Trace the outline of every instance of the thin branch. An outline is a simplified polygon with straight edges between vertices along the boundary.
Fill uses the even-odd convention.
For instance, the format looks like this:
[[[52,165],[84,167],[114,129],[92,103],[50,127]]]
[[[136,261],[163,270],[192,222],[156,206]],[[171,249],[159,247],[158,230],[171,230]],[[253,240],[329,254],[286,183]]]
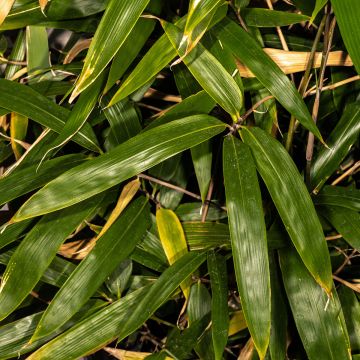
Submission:
[[[331,276],[337,281],[348,287],[357,292],[360,293],[360,288],[359,286],[349,282],[335,275]]]
[[[329,241],[336,240],[344,237],[340,234],[336,234],[338,235],[333,235],[325,237],[326,241]]]
[[[355,248],[349,256],[345,254],[344,253],[345,258],[344,262],[340,265],[334,273],[334,275],[338,275],[344,268],[346,265],[350,263],[350,261],[354,256],[357,252],[357,251]]]
[[[360,167],[360,161],[357,161],[354,165],[345,172],[331,183],[332,186],[336,185],[347,177],[351,175],[354,172]]]
[[[205,222],[208,212],[210,204],[213,191],[214,187],[214,182],[212,177],[211,179],[208,191],[206,198],[205,204],[203,204],[202,209],[202,213],[201,222]]]
[[[330,85],[326,86],[322,88],[322,91],[332,90],[336,88],[347,84],[352,82],[360,80],[360,75],[357,75],[341,81],[340,81]],[[316,94],[316,90],[315,86],[308,90],[304,96],[305,97],[307,96]]]
[[[3,63],[12,65],[27,66],[27,62],[25,61],[10,60],[3,57],[0,57],[0,63]]]
[[[327,40],[324,47],[323,54],[320,70],[319,82],[315,98],[313,107],[312,116],[314,122],[316,125],[319,110],[320,102],[320,98],[322,90],[325,72],[327,61],[329,54],[332,42],[334,31],[336,24],[336,20],[335,16],[332,20],[330,25],[326,24],[326,28],[325,35],[327,36]],[[306,181],[309,186],[310,182],[310,174],[311,164],[313,156],[314,144],[314,134],[311,132],[309,132],[307,145],[306,150]]]

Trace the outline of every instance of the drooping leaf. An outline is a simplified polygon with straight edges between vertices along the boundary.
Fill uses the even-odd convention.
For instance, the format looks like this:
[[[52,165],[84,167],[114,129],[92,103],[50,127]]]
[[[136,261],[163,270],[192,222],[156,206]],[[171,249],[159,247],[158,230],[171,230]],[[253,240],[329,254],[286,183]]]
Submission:
[[[252,38],[248,33],[235,23],[230,20],[225,19],[214,28],[215,35],[221,40],[222,44],[230,49],[233,53],[235,57],[249,68],[256,77],[284,107],[302,123],[302,125],[312,132],[316,136],[321,139],[320,133],[313,121],[311,116],[302,98],[294,86],[287,77],[262,49],[255,39]]]
[[[215,360],[222,359],[223,354],[228,338],[229,318],[229,314],[227,300],[228,287],[227,286],[227,272],[226,261],[224,257],[211,252],[208,255],[208,268],[210,276],[212,296],[211,314],[212,326],[212,337],[215,356]]]
[[[329,256],[323,232],[312,202],[302,178],[293,161],[283,146],[276,140],[259,128],[245,128],[241,131],[241,135],[245,143],[249,145],[252,151],[258,171],[263,179],[288,233],[304,263],[317,282],[330,294],[332,285],[331,269]],[[288,210],[291,203],[291,211]]]
[[[148,218],[149,214],[149,209],[146,201],[142,198],[133,203],[104,234],[97,242],[94,248],[91,252],[77,267],[63,286],[57,293],[43,315],[33,336],[33,340],[38,339],[53,332],[73,316],[81,307],[96,291],[104,280],[106,279],[121,261],[128,257],[144,234],[149,224]]]
[[[0,318],[3,319],[11,313],[26,297],[40,279],[44,272],[55,256],[57,251],[61,244],[76,228],[79,224],[92,214],[99,204],[101,197],[95,197],[91,199],[64,210],[50,214],[44,217],[36,224],[17,248],[9,263],[3,276],[0,291]]]
[[[19,221],[26,218],[32,217],[66,207],[90,197],[107,189],[127,179],[188,148],[196,145],[214,136],[224,130],[225,125],[214,118],[206,115],[188,117],[154,129],[134,137],[120,145],[108,153],[88,162],[85,166],[77,166],[72,170],[64,173],[49,183],[26,202],[14,217],[13,221]]]
[[[3,79],[0,79],[0,90],[2,94],[0,98],[0,106],[25,116],[56,132],[60,133],[68,117],[70,112],[66,109],[56,104],[52,101],[44,96],[41,95],[27,86],[19,84],[15,82]],[[85,126],[79,133],[74,136],[74,141],[87,148],[90,150],[97,152],[99,151],[95,134],[89,125]]]
[[[319,353],[323,358],[334,359],[351,359],[349,340],[343,315],[339,301],[335,290],[333,289],[331,296],[327,295],[319,285],[315,281],[303,264],[295,249],[288,248],[280,251],[280,263],[286,291],[297,328],[308,357],[310,360],[319,358]]]
[[[75,88],[70,98],[70,102],[91,84],[101,73],[117,52],[126,39],[128,35],[135,25],[138,19],[150,0],[135,0],[131,2],[126,2],[114,0],[110,0],[92,41],[86,57],[84,66]]]
[[[326,218],[351,246],[356,249],[360,249],[360,215],[358,211],[356,211],[342,207],[336,206],[320,206],[319,209],[320,213]]]
[[[346,208],[357,211],[360,211],[360,190],[352,188],[346,188],[338,186],[324,186],[320,192],[313,198],[315,205],[324,205],[345,207]]]
[[[85,157],[80,154],[74,154],[72,155],[67,155],[56,158],[47,162],[37,170],[37,165],[25,168],[7,176],[0,177],[0,204],[3,204],[31,191],[40,187],[69,169],[78,165],[85,161]]]
[[[352,146],[357,139],[360,131],[360,104],[352,104],[347,106],[341,118],[332,132],[326,142],[329,148],[322,147],[317,155],[316,155],[312,164],[311,173],[311,182],[312,186],[315,190],[313,191],[318,191],[318,189],[338,167],[348,152],[350,147]]]
[[[30,356],[28,360],[35,360],[40,359],[45,360],[49,359],[66,360],[75,359],[102,347],[117,337],[119,341],[123,339],[138,328],[166,301],[179,285],[205,261],[206,255],[202,253],[191,252],[185,255],[174,264],[164,271],[157,281],[150,287],[142,288],[133,292],[86,319],[66,332],[45,345]]]
[[[248,327],[260,357],[264,358],[269,343],[270,333],[270,312],[271,308],[270,293],[270,278],[265,225],[260,192],[254,161],[249,147],[231,135],[224,139],[223,152],[223,166],[226,198],[229,220],[229,225],[236,279],[242,307]]]
[[[269,27],[284,26],[310,20],[308,16],[300,14],[266,9],[260,8],[246,8],[241,11],[241,15],[248,26],[263,27]]]
[[[181,42],[182,32],[177,26],[167,22],[162,21],[162,25],[173,46],[191,73],[208,94],[225,110],[230,114],[235,121],[239,118],[243,100],[242,94],[238,86],[232,77],[215,57],[200,44],[188,54],[186,56],[186,49]]]
[[[358,20],[360,16],[360,9],[359,4],[357,0],[350,0],[346,1],[336,0],[330,0],[333,7],[337,22],[339,26],[340,31],[347,50],[350,55],[356,69],[359,74],[360,72],[360,45],[359,41],[360,37],[360,30],[358,24]]]

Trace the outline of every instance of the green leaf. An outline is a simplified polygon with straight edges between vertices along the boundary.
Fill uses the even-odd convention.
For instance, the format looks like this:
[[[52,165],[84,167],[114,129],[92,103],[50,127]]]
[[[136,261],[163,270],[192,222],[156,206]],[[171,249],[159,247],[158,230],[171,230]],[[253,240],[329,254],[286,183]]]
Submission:
[[[314,196],[313,199],[315,205],[331,205],[343,207],[356,211],[360,211],[360,190],[352,188],[346,188],[338,186],[324,186],[318,195]]]
[[[84,66],[70,99],[70,102],[91,84],[98,77],[120,48],[135,25],[138,19],[150,0],[134,0],[130,2],[126,2],[114,0],[110,0],[92,41],[86,57]]]
[[[102,347],[117,337],[119,342],[137,329],[163,304],[164,304],[180,284],[204,262],[207,254],[192,252],[185,255],[174,264],[164,271],[157,281],[150,287],[143,288],[135,291],[86,319],[63,334],[48,343],[31,355],[27,360],[51,360],[55,358],[58,360],[70,360],[75,359],[89,353]]]
[[[19,160],[24,151],[23,147],[16,141],[21,141],[25,139],[27,133],[28,125],[28,118],[16,113],[11,113],[10,127],[10,131],[11,143],[12,147],[16,160]]]
[[[316,17],[324,6],[325,6],[328,1],[329,0],[316,0],[314,10],[313,10],[311,18],[310,23],[313,23]]]
[[[260,189],[258,183],[255,165],[249,147],[233,136],[229,136],[224,139],[223,152],[223,166],[226,198],[229,220],[229,224],[235,273],[242,307],[250,333],[260,357],[264,358],[269,343],[270,333],[270,312],[271,308],[270,295],[270,278],[265,226]]]
[[[288,233],[304,263],[317,282],[330,294],[332,285],[332,277],[329,254],[320,222],[316,213],[312,202],[302,178],[293,161],[283,146],[276,140],[259,128],[245,128],[241,131],[241,135],[245,143],[249,145],[255,158],[256,166],[260,174],[263,179]],[[288,210],[291,205],[291,211]]]
[[[224,130],[225,125],[216,119],[206,115],[194,115],[156,128],[136,136],[118,146],[111,151],[88,162],[82,166],[78,166],[66,172],[48,184],[29,199],[18,211],[13,220],[18,221],[54,211],[72,205],[103,191],[169,158],[218,134]]]
[[[60,133],[70,113],[68,110],[56,104],[52,101],[44,96],[41,95],[34,90],[27,86],[19,84],[15,82],[3,79],[0,79],[0,90],[2,94],[0,98],[0,106],[25,116],[54,131]],[[83,129],[79,133],[74,136],[74,141],[87,148],[92,151],[99,152],[96,137],[93,131],[89,125],[85,125]]]
[[[149,224],[149,208],[147,202],[140,198],[127,208],[125,211],[100,239],[98,239],[94,248],[90,253],[77,267],[53,299],[43,315],[32,339],[33,341],[50,334],[72,317],[90,297],[94,294],[101,284],[115,269],[120,262],[128,257],[144,234]]]
[[[38,170],[36,165],[31,166],[0,178],[0,204],[3,204],[40,187],[52,180],[67,170],[84,162],[85,158],[82,154],[75,154],[71,155],[67,155],[59,157],[44,163]]]
[[[0,291],[0,319],[7,317],[11,312],[17,308],[35,286],[54,257],[60,246],[82,221],[88,218],[98,206],[101,198],[95,196],[93,199],[76,205],[67,209],[43,217],[31,230],[17,248],[10,261],[3,276]]]
[[[360,104],[352,104],[347,106],[336,126],[326,141],[329,148],[322,147],[312,163],[311,174],[311,184],[315,192],[319,190],[318,189],[337,168],[348,153],[350,148],[358,138],[360,130]]]
[[[294,13],[288,13],[290,12],[272,10],[260,8],[246,8],[241,11],[241,16],[248,26],[263,27],[271,27],[284,26],[293,24],[309,20],[309,17],[305,15]]]
[[[360,17],[360,9],[359,4],[357,0],[349,0],[345,1],[337,0],[331,0],[335,15],[340,31],[343,40],[345,44],[347,50],[351,58],[358,73],[360,73],[360,30],[358,24],[358,20]]]
[[[8,59],[18,61],[23,61],[25,56],[26,49],[25,36],[25,32],[24,30],[20,30],[17,36],[10,55]],[[5,71],[5,78],[7,79],[11,79],[14,74],[21,69],[21,65],[9,64],[7,64]]]
[[[190,52],[197,44],[206,31],[211,21],[212,17],[216,11],[220,6],[224,4],[224,0],[191,0],[189,5],[187,18],[183,35],[181,42],[186,44],[186,53]]]
[[[211,312],[212,330],[212,337],[215,356],[215,360],[221,360],[228,339],[229,317],[229,313],[227,301],[228,288],[227,283],[227,272],[226,261],[224,257],[213,252],[209,252],[207,261],[210,276],[212,296]]]
[[[354,292],[349,288],[345,286],[341,286],[337,291],[341,303],[344,316],[349,335],[351,347],[352,352],[360,352],[360,305],[358,300]]]
[[[242,93],[235,81],[231,76],[216,58],[200,44],[188,54],[186,54],[186,49],[182,43],[182,32],[177,26],[167,22],[162,21],[162,25],[172,44],[188,69],[203,88],[221,107],[231,115],[235,122],[240,116],[240,111],[243,101]]]
[[[340,303],[334,289],[329,297],[323,290],[314,280],[305,267],[294,249],[288,248],[280,251],[280,259],[281,269],[286,291],[297,328],[308,357],[311,360],[315,360],[319,359],[319,353],[323,359],[351,359],[349,340]]]
[[[235,23],[230,20],[226,19],[214,28],[215,35],[219,38],[223,45],[229,48],[233,53],[243,64],[247,66],[256,77],[284,107],[288,111],[297,118],[302,125],[312,132],[320,139],[322,139],[319,131],[314,123],[310,114],[304,102],[299,93],[289,79],[267,54],[263,50],[256,40],[251,37],[248,33]]]
[[[48,337],[35,342],[30,345],[29,341],[40,319],[42,312],[33,314],[20,319],[0,327],[0,359],[3,360],[15,357],[19,357],[21,354],[25,354],[34,350],[48,341],[56,335],[74,325],[84,318],[90,315],[100,308],[104,306],[104,302],[97,299],[90,301],[67,323],[57,332]]]
[[[320,214],[324,216],[334,227],[352,247],[356,249],[360,249],[360,215],[358,211],[356,211],[342,207],[334,206],[320,206],[319,208]]]
[[[88,119],[92,111],[97,104],[98,98],[99,97],[104,80],[104,76],[100,76],[83,93],[78,100],[71,111],[69,116],[62,130],[59,135],[56,139],[51,146],[51,151],[59,147],[63,146],[79,132],[83,127],[85,123]]]
[[[165,67],[175,58],[177,54],[176,50],[172,45],[166,34],[163,34],[153,45],[149,50],[142,58],[128,77],[123,82],[119,89],[111,100],[109,106],[126,97],[137,90],[142,86],[150,81]],[[224,7],[220,7],[213,17],[209,28],[215,24],[226,15],[227,6]],[[184,17],[175,23],[178,27],[183,28],[187,19]]]

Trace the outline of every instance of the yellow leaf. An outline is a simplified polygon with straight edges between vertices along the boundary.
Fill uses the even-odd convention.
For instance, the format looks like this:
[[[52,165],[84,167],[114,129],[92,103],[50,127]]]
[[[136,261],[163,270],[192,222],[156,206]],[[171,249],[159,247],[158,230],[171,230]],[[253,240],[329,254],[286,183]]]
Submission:
[[[23,152],[24,148],[26,149],[28,144],[27,144],[22,141],[26,137],[28,122],[28,118],[22,115],[12,112],[11,115],[10,126],[10,130],[11,144],[16,160],[20,158]]]
[[[10,11],[12,7],[15,0],[0,0],[0,25],[1,25]]]
[[[231,336],[247,328],[247,326],[243,312],[240,310],[235,312],[234,311],[233,315],[230,320],[229,325],[228,336]]]
[[[178,218],[175,213],[171,210],[165,209],[158,209],[156,213],[156,218],[159,235],[163,248],[169,263],[171,265],[179,259],[188,252],[188,248],[183,229],[181,224]],[[183,292],[186,299],[189,298],[191,282],[190,277],[181,284],[181,288]]]

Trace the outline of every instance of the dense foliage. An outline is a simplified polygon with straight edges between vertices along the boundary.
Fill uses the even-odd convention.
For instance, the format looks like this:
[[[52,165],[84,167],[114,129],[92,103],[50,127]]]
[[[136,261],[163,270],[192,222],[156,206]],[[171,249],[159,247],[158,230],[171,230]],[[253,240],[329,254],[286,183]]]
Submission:
[[[360,4],[359,0],[170,0],[0,0],[0,274],[0,359],[16,358],[66,360],[82,358],[155,359],[329,359],[340,360],[360,358],[360,265],[358,258],[360,247],[359,135],[360,125]]]

